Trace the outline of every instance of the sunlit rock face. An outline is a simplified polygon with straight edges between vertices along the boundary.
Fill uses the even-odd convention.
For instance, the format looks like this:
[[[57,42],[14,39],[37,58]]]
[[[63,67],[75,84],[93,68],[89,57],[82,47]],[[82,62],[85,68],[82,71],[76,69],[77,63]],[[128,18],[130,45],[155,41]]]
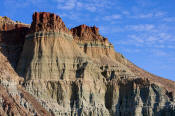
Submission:
[[[92,60],[100,65],[100,69],[102,70],[102,74],[106,79],[111,81],[108,81],[107,88],[105,96],[107,103],[105,103],[106,107],[109,111],[111,115],[118,115],[116,116],[125,115],[141,116],[154,115],[173,115],[174,110],[170,108],[174,105],[166,105],[175,102],[168,102],[174,100],[172,93],[167,91],[154,84],[162,85],[160,87],[164,87],[170,91],[172,91],[175,86],[174,82],[158,77],[147,72],[143,70],[136,66],[126,59],[120,54],[115,51],[112,45],[108,40],[108,39],[104,37],[99,34],[99,30],[96,26],[91,27],[84,25],[79,26],[71,29],[72,35],[73,33],[74,40],[79,46],[82,51],[86,54],[91,57]],[[119,70],[127,73],[118,73]],[[116,83],[116,77],[120,79]],[[151,81],[143,81],[146,79]],[[130,70],[133,73],[129,73]],[[143,84],[145,86],[139,86]],[[170,111],[172,113],[167,113]]]
[[[112,56],[110,55],[114,56],[113,45],[109,42],[107,38],[105,38],[99,34],[99,30],[98,28],[94,26],[95,27],[90,27],[86,25],[81,25],[77,27],[71,29],[72,35],[73,33],[74,40],[79,46],[82,50],[84,52],[89,56],[96,58],[102,57],[105,56]]]
[[[2,78],[1,85],[7,89],[7,95],[19,96],[18,98],[14,97],[15,100],[20,100],[16,103],[20,103],[20,109],[25,113],[32,115],[42,115],[71,116],[73,115],[78,116],[173,116],[175,113],[174,82],[165,80],[165,79],[157,77],[137,67],[121,55],[115,51],[112,44],[105,37],[101,36],[97,27],[90,27],[86,25],[81,25],[70,30],[65,25],[59,16],[51,13],[43,12],[37,12],[33,14],[33,20],[29,29],[29,26],[23,35],[22,49],[15,67],[18,76],[12,68],[17,77],[19,76],[24,77],[19,79],[13,79],[9,82]],[[0,114],[7,114],[7,110],[3,106],[4,102],[1,99],[1,93],[0,95]],[[156,80],[163,80],[171,86],[167,86],[159,81]],[[19,112],[17,115],[26,115]]]
[[[25,77],[26,80],[36,79],[49,80],[70,79],[74,79],[79,76],[75,72],[75,70],[80,66],[77,65],[86,65],[88,58],[83,54],[85,53],[80,52],[79,48],[76,43],[72,41],[74,39],[73,38],[70,32],[65,26],[60,17],[56,16],[55,14],[51,14],[47,13],[43,12],[45,13],[35,13],[33,16],[33,21],[31,27],[31,31],[27,36],[26,34],[26,38],[20,60],[18,64],[17,70],[21,76]],[[48,27],[50,29],[47,29],[47,25]],[[51,21],[53,22],[55,23],[51,23]],[[40,17],[39,19],[37,18]],[[66,76],[63,75],[68,75]]]
[[[23,78],[19,77],[12,67],[11,66],[6,57],[1,53],[0,54],[0,115],[3,116],[29,116],[36,115],[40,116],[47,115],[52,115],[46,110],[45,110],[35,98],[25,90],[24,89],[21,85],[23,81]]]
[[[69,31],[66,27],[64,23],[60,17],[52,13],[44,12],[35,12],[33,15],[33,21],[31,25],[31,32],[47,31],[60,31],[64,32],[69,33]]]

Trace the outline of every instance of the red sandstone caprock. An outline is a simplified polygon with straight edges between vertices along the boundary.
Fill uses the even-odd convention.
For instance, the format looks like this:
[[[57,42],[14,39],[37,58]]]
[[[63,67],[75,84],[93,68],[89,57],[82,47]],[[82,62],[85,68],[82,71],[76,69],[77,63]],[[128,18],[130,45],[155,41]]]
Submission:
[[[82,25],[81,25],[77,27],[71,29],[71,31],[75,39],[89,41],[97,41],[95,40],[99,41],[103,41],[102,42],[108,41],[106,37],[105,39],[104,37],[100,35],[99,30],[100,29],[95,26],[91,27],[90,27],[84,24]]]
[[[33,21],[31,27],[31,32],[48,31],[46,32],[51,31],[61,31],[69,33],[69,31],[66,27],[64,23],[60,17],[52,13],[44,12],[35,12],[33,15]]]

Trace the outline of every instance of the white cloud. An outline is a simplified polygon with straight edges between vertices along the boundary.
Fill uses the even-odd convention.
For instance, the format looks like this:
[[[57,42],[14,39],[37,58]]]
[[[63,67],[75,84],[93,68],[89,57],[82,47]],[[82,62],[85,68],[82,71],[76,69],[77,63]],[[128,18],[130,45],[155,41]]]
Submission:
[[[106,16],[105,15],[104,20],[109,21],[120,19],[122,18],[122,16],[118,14],[114,14],[110,16]]]
[[[16,6],[16,8],[20,7],[23,8],[31,4],[31,3],[35,5],[35,4],[40,2],[42,2],[40,0],[36,0],[36,3],[33,1],[35,0],[27,0],[29,1],[23,0],[5,0],[4,3],[4,5],[10,7],[15,8]]]
[[[123,32],[123,29],[122,28],[118,26],[113,26],[115,27],[111,26],[99,26],[100,32],[103,34],[111,34],[119,32]]]
[[[161,17],[165,15],[166,14],[168,13],[160,11],[155,13],[155,17]]]
[[[58,9],[66,10],[70,10],[74,8],[75,8],[76,4],[77,1],[75,0],[68,0],[66,1],[62,0],[58,0],[59,3],[57,7],[58,7]],[[62,3],[62,4],[61,5],[61,3]]]
[[[172,35],[168,33],[162,32],[161,31],[158,35],[159,38],[161,39],[158,41],[162,43],[166,41],[171,41]]]
[[[106,8],[110,6],[110,2],[107,0],[102,0],[104,1],[98,0],[66,0],[68,1],[64,0],[57,0],[58,4],[58,7],[56,8],[63,10],[86,10],[92,12],[96,12],[94,11],[100,10]]]
[[[154,55],[159,56],[165,56],[169,55],[165,52],[159,49],[152,49],[152,51],[151,51]]]
[[[128,11],[122,11],[122,14],[125,15],[130,15],[130,12]]]
[[[66,1],[67,0],[56,0],[57,2],[62,3]]]
[[[136,35],[129,35],[128,37],[132,39],[133,41],[134,43],[134,41],[138,43],[144,43],[144,39],[143,39]]]
[[[163,21],[170,22],[175,22],[175,17],[166,17],[168,18],[164,18]]]
[[[154,16],[153,13],[149,13],[147,14],[142,14],[138,15],[138,18],[150,18]]]
[[[165,48],[167,46],[159,44],[154,46],[156,48]]]
[[[129,25],[125,27],[125,28],[129,30],[142,31],[149,31],[154,29],[156,27],[152,24],[141,24],[137,25]]]
[[[160,39],[155,36],[149,36],[145,41],[148,43],[153,44],[154,43],[158,40]]]
[[[129,49],[126,48],[122,50],[128,53],[138,53],[142,51],[139,49]]]
[[[86,9],[91,12],[95,12],[97,8],[95,6],[91,5],[86,5]]]
[[[140,19],[144,19],[155,18],[159,18],[164,16],[168,13],[162,11],[158,11],[156,12],[151,12],[145,13],[139,14],[141,13],[137,13],[134,15],[129,17],[131,18]]]

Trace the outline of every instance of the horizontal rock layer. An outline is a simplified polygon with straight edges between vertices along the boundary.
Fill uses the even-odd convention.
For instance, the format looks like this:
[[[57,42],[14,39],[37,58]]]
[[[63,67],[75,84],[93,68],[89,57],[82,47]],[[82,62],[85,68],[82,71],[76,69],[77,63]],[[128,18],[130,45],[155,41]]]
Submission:
[[[173,82],[166,81],[168,84],[171,83],[169,87],[162,83],[156,81],[157,77],[146,74],[147,72],[133,65],[119,53],[115,52],[112,44],[104,37],[99,34],[99,29],[96,27],[91,27],[84,25],[79,26],[74,28],[69,31],[65,26],[60,17],[50,13],[43,12],[39,13],[34,13],[33,17],[33,21],[30,29],[26,31],[22,49],[18,58],[16,72],[25,79],[22,87],[18,87],[19,83],[9,82],[3,79],[2,79],[1,84],[8,91],[7,95],[15,95],[19,97],[19,101],[15,102],[19,105],[22,112],[18,112],[18,115],[25,115],[21,113],[27,113],[33,115],[53,115],[70,116],[74,115],[79,116],[126,116],[170,116],[175,115],[175,96],[172,90],[175,89]],[[1,99],[0,100],[0,114],[7,114],[7,110],[2,106]],[[7,46],[11,45],[7,41]],[[13,112],[17,112],[14,108]]]
[[[18,76],[11,66],[6,58],[0,53],[0,91],[0,115],[5,116],[27,116],[36,115],[41,116],[46,115],[50,115],[39,103],[37,100],[21,87],[22,81],[23,83],[23,78],[18,77]]]

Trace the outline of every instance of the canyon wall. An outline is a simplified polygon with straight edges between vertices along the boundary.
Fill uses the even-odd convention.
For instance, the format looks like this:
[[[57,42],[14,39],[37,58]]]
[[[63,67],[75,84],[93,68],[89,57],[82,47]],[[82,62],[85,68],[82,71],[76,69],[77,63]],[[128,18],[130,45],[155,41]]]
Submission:
[[[120,54],[114,50],[113,46],[106,37],[101,36],[97,27],[90,27],[86,25],[81,25],[69,30],[65,25],[61,18],[55,14],[43,12],[33,14],[33,20],[30,27],[26,27],[25,23],[24,25],[25,31],[22,30],[18,33],[22,34],[16,39],[11,39],[11,41],[15,41],[20,40],[22,46],[20,52],[14,52],[18,60],[9,60],[11,64],[15,68],[16,72],[11,68],[18,79],[14,88],[19,92],[18,96],[21,104],[19,109],[24,109],[24,111],[22,112],[40,115],[73,116],[71,115],[80,116],[171,116],[175,115],[175,99],[174,94],[175,86],[174,82],[158,77],[147,72],[134,65]],[[2,102],[0,111],[8,115],[3,107],[3,103]],[[9,39],[3,35],[1,36],[5,39],[1,43]],[[4,53],[8,59],[12,56]],[[12,45],[8,41],[7,46]],[[8,87],[3,86],[5,91]],[[10,78],[14,80],[15,75]]]

